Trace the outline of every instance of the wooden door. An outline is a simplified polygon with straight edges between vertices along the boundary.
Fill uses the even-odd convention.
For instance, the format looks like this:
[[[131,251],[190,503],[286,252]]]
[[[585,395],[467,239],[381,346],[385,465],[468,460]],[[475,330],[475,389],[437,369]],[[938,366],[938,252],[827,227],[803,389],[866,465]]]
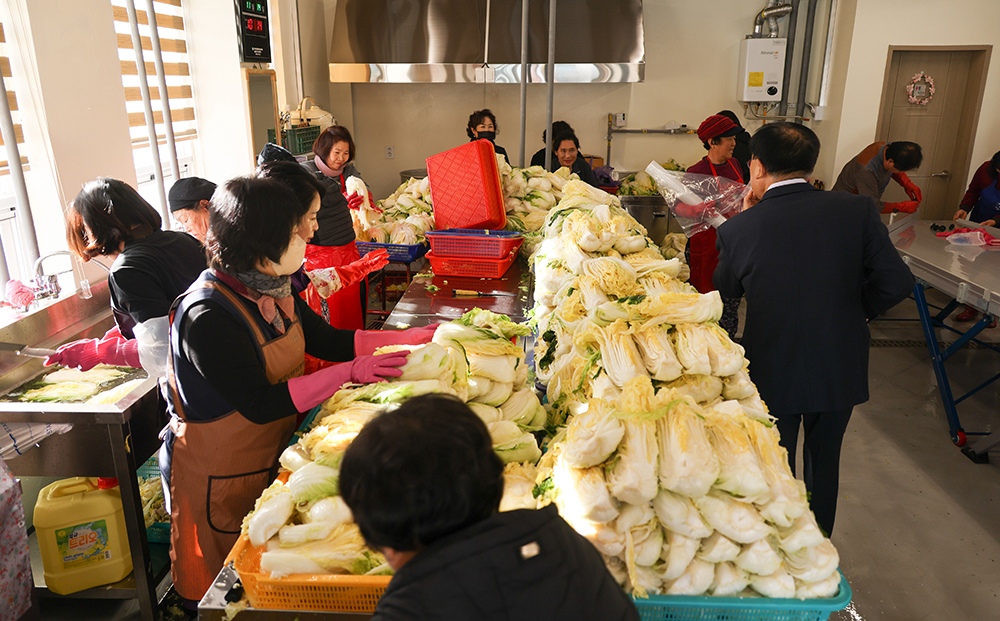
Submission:
[[[884,87],[877,140],[889,142],[904,140],[920,144],[923,152],[923,162],[920,167],[907,173],[911,180],[922,189],[923,199],[918,212],[921,219],[939,220],[951,218],[965,189],[975,125],[969,120],[978,119],[981,96],[980,80],[986,77],[979,72],[979,55],[989,53],[977,50],[890,50],[891,57]],[[933,79],[935,91],[927,105],[908,102],[907,84],[921,71]],[[882,199],[887,202],[910,200],[898,184],[891,181]]]

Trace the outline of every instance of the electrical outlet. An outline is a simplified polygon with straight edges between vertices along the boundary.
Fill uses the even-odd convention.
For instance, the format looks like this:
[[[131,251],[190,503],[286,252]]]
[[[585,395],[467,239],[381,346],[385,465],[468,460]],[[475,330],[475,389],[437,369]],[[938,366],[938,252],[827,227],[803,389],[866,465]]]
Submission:
[[[385,158],[388,159],[394,159],[394,147],[392,146],[386,146],[385,149]]]

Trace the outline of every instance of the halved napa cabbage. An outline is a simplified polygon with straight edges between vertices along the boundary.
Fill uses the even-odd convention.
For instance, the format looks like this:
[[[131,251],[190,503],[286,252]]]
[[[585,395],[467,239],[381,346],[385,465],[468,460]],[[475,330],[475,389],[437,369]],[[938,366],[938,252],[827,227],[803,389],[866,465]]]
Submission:
[[[647,297],[638,304],[638,312],[642,315],[649,318],[646,324],[651,325],[662,323],[668,323],[675,325],[681,323],[701,323],[720,320],[722,312],[722,302],[718,291],[713,291],[707,294],[701,294],[663,293]]]
[[[705,520],[714,528],[733,541],[742,544],[752,543],[761,539],[772,533],[773,529],[766,524],[752,504],[740,502],[728,494],[713,489],[707,494],[693,499],[695,503]]]
[[[665,581],[675,580],[681,576],[690,564],[694,560],[700,546],[700,540],[690,538],[668,530],[665,543],[666,557],[666,565],[661,575]]]
[[[499,511],[509,511],[519,509],[537,509],[537,502],[532,493],[537,475],[537,469],[534,465],[519,463],[508,463],[505,467],[503,472],[504,482],[504,488]]]
[[[782,560],[768,536],[750,544],[743,546],[742,550],[734,562],[739,567],[750,573],[760,575],[770,575],[779,569]]]
[[[601,356],[601,365],[616,386],[622,386],[638,373],[645,374],[645,368],[641,357],[631,336],[629,323],[619,320],[602,328],[594,324],[587,324],[580,327],[576,333],[574,340],[575,347],[582,349],[595,344],[600,350]]]
[[[680,576],[666,585],[666,595],[685,595],[692,596],[701,595],[707,591],[714,581],[715,575],[715,566],[700,559],[694,559]]]
[[[784,553],[783,556],[786,570],[795,578],[804,582],[814,582],[828,578],[835,573],[839,564],[839,555],[836,549],[829,540],[825,540],[820,545],[802,548],[793,553]]]
[[[672,381],[681,376],[684,370],[674,350],[673,341],[669,333],[669,325],[662,324],[641,328],[634,328],[633,337],[639,350],[646,369],[653,378],[660,381]]]
[[[553,484],[558,491],[556,502],[561,515],[579,517],[595,522],[610,522],[618,516],[619,512],[615,502],[609,494],[603,468],[595,467],[580,469],[571,467],[563,459],[557,459],[552,470]]]
[[[734,561],[741,552],[741,547],[717,531],[713,531],[712,535],[702,541],[700,549],[698,553],[698,557],[709,562],[720,563]]]
[[[600,257],[585,261],[582,267],[583,275],[592,278],[600,289],[605,293],[619,297],[626,297],[640,292],[635,269],[623,260],[610,257]]]
[[[660,489],[652,502],[657,518],[668,529],[693,539],[702,539],[710,536],[713,532],[701,516],[691,499],[666,489]]]
[[[751,396],[757,392],[755,386],[750,379],[747,368],[744,367],[732,375],[723,378],[723,387],[722,396],[727,399],[743,399]]]
[[[750,577],[748,573],[731,562],[719,562],[715,567],[715,576],[712,585],[708,588],[712,595],[719,597],[732,597],[737,596],[749,585]]]
[[[658,447],[655,422],[625,419],[623,423],[625,433],[614,460],[608,471],[607,480],[609,490],[613,496],[623,502],[635,505],[646,503],[655,497],[658,489],[657,468]]]
[[[750,585],[752,589],[766,597],[779,598],[790,598],[794,597],[796,591],[794,578],[782,567],[772,574],[765,576],[751,575]]]
[[[676,343],[676,352],[678,360],[683,366],[687,374],[712,375],[712,369],[709,351],[709,344],[703,326],[689,323],[675,325]]]
[[[587,409],[571,417],[566,429],[566,438],[562,445],[562,454],[565,461],[572,467],[585,468],[598,465],[606,460],[618,447],[624,435],[624,428],[621,422],[611,414],[611,405],[601,400],[591,400],[587,405]]]
[[[659,442],[659,484],[664,488],[696,499],[705,495],[717,478],[720,468],[717,458],[707,436],[703,420],[687,402],[679,401],[673,403],[668,414],[657,421],[657,435]]]
[[[720,467],[719,475],[715,483],[715,487],[739,497],[757,499],[767,494],[770,489],[745,428],[736,417],[709,407],[704,414],[707,424],[708,437],[714,448]]]

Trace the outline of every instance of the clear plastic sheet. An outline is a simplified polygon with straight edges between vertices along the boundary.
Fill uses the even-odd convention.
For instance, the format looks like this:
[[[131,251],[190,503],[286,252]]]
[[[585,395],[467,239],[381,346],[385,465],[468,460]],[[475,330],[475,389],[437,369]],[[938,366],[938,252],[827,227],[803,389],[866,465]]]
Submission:
[[[0,422],[0,456],[5,460],[13,459],[34,447],[39,442],[50,435],[66,433],[74,426],[70,423],[61,424],[14,422]]]
[[[645,170],[654,180],[669,209],[688,237],[718,226],[734,215],[742,211],[744,198],[750,191],[749,186],[725,178],[686,172],[668,171],[654,161]]]

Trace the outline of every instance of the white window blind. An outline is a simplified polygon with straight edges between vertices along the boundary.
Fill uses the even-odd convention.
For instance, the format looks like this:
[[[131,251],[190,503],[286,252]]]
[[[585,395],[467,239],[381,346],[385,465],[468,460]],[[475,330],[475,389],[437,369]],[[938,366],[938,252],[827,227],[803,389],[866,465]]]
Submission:
[[[181,0],[155,0],[153,4],[156,16],[173,131],[177,143],[197,139],[197,128]],[[127,12],[124,0],[111,0],[113,11],[131,136],[137,170],[152,163],[148,151],[144,157],[139,151],[150,147],[146,127],[137,64]],[[149,19],[146,11],[138,8],[147,4],[139,0],[136,10],[153,113],[158,144],[165,144],[164,120],[157,77],[151,51]],[[183,149],[177,144],[179,157],[191,148]]]
[[[2,23],[0,26],[0,66],[7,90],[6,95],[11,111],[16,138],[19,145],[24,143],[24,136],[19,114],[19,110],[17,98],[13,89],[10,56],[11,51],[8,46]],[[0,175],[10,175],[10,170],[5,151],[0,148]],[[11,194],[9,183],[0,183],[0,194]],[[21,163],[26,171],[28,161],[26,156],[20,155]],[[3,146],[3,139],[0,135],[0,146]]]

